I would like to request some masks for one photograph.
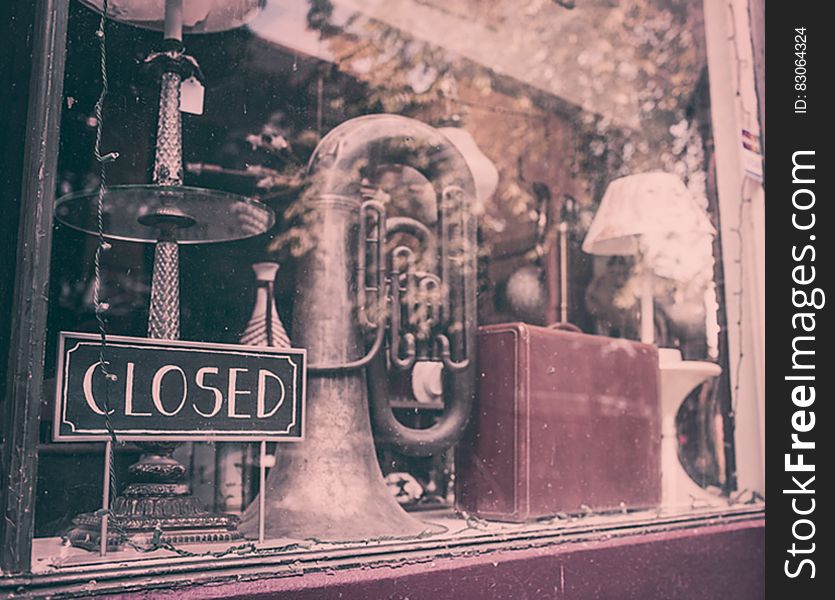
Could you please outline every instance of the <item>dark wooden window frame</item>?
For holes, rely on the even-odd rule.
[[[5,284],[13,280],[13,287],[2,295],[12,310],[2,310],[9,317],[0,340],[0,358],[4,361],[0,456],[0,499],[4,511],[0,524],[0,568],[5,572],[24,572],[30,569],[38,456],[39,408],[42,400],[43,373],[55,186],[63,86],[68,0],[38,0],[34,2],[12,1],[3,9],[11,13],[2,23],[3,44],[11,47],[9,71],[21,78],[29,71],[28,97],[22,98],[25,84],[4,90],[3,117],[9,125],[2,146],[5,155],[22,152],[22,174],[11,173],[3,182],[3,219],[19,222],[16,231],[3,231],[6,245],[9,237],[16,238],[16,257],[7,245],[4,249],[2,276]]]

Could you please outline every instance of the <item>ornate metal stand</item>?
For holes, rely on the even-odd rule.
[[[102,206],[107,238],[155,243],[155,250],[147,336],[157,339],[175,340],[180,338],[179,267],[179,243],[205,243],[241,239],[265,232],[273,225],[274,217],[270,209],[251,199],[221,192],[182,186],[182,145],[180,111],[180,84],[183,79],[197,72],[197,63],[182,52],[181,29],[169,27],[170,16],[166,11],[166,30],[165,51],[150,56],[147,62],[160,72],[161,88],[153,186],[116,186],[106,189]],[[140,443],[145,454],[129,469],[135,480],[111,503],[107,549],[116,549],[126,543],[147,544],[155,535],[160,542],[180,543],[233,540],[242,537],[237,530],[238,516],[209,513],[191,493],[184,479],[186,468],[171,456],[178,443]],[[56,214],[65,224],[89,233],[95,233],[97,216],[95,194],[79,194],[60,199]],[[74,527],[65,537],[74,545],[93,550],[100,548],[101,516],[83,513],[74,519]]]

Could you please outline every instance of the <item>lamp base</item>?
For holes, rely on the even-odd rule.
[[[186,468],[171,456],[177,444],[169,442],[153,442],[141,444],[146,453],[129,470],[137,481],[128,484],[122,493],[112,502],[107,521],[107,550],[117,550],[126,545],[150,548],[161,543],[173,544],[234,541],[242,537],[237,528],[240,519],[237,515],[209,513],[191,492],[189,486],[182,482]],[[64,537],[71,545],[95,551],[101,548],[102,512],[80,514],[73,519],[73,527]]]
[[[174,483],[135,483],[127,486],[123,494],[116,498],[108,518],[107,541],[107,551],[116,551],[129,544],[147,548],[154,543],[184,544],[189,543],[234,541],[242,538],[237,526],[240,518],[235,515],[210,513],[203,508],[199,500],[192,495],[186,485]],[[73,526],[63,537],[74,546],[93,551],[99,550],[101,545],[101,515],[97,513],[85,513],[73,518]]]

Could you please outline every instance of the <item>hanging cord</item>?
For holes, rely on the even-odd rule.
[[[101,155],[101,148],[103,125],[103,107],[108,91],[108,84],[106,58],[106,16],[108,8],[108,0],[104,0],[102,14],[96,35],[99,39],[100,57],[100,64],[102,83],[101,91],[95,106],[96,130],[94,156],[99,165],[99,186],[97,196],[97,226],[98,242],[94,256],[94,271],[93,304],[101,342],[99,350],[99,367],[105,379],[104,417],[106,426],[112,441],[109,458],[110,502],[116,497],[116,480],[113,456],[114,448],[118,441],[110,417],[111,410],[109,394],[110,384],[117,379],[116,375],[108,371],[106,329],[104,314],[109,308],[109,304],[101,301],[101,266],[103,252],[111,247],[104,237],[103,208],[106,184],[106,165],[118,158],[118,152],[111,152],[105,155]]]

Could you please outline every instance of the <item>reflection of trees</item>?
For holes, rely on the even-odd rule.
[[[483,49],[499,63],[504,55],[535,48],[537,53],[528,59],[539,89],[500,75],[488,60],[479,64],[447,49],[444,42],[433,44],[359,12],[351,17],[343,28],[333,25],[334,5],[327,0],[310,0],[309,26],[321,32],[335,58],[336,67],[368,84],[370,98],[387,111],[414,115],[429,106],[434,119],[467,122],[467,114],[476,109],[460,92],[461,86],[478,91],[486,101],[499,86],[515,99],[517,111],[539,108],[554,110],[540,90],[570,84],[582,105],[592,106],[601,98],[623,98],[625,112],[635,111],[638,127],[624,127],[617,110],[606,114],[582,109],[571,117],[578,135],[575,155],[564,159],[573,164],[574,174],[585,182],[587,193],[579,198],[582,204],[599,196],[610,179],[623,174],[660,168],[688,178],[704,169],[692,153],[700,144],[681,143],[689,137],[688,105],[704,62],[700,10],[686,1],[633,0],[627,3],[585,1],[570,13],[577,19],[563,20],[564,10],[542,0],[492,2],[488,6],[468,0],[428,0],[414,4],[423,8],[430,7],[438,18],[465,18],[499,34],[502,46]],[[523,187],[506,181],[504,202],[521,200],[520,214],[536,208]],[[391,10],[408,11],[409,2],[394,2]],[[524,136],[528,133],[521,127],[514,135]]]
[[[480,252],[489,256],[492,241],[534,228],[537,200],[516,164],[520,157],[557,175],[549,183],[558,199],[567,191],[578,198],[580,222],[574,234],[579,238],[608,182],[616,176],[659,168],[680,175],[699,198],[704,196],[703,142],[688,112],[704,60],[700,7],[684,0],[633,0],[623,3],[589,0],[568,11],[550,0],[499,0],[487,4],[471,0],[396,0],[385,9],[412,18],[414,27],[397,26],[402,21],[374,12],[379,4],[308,0],[307,27],[319,33],[332,65],[325,76],[324,92],[316,101],[326,118],[335,114],[383,111],[409,115],[438,126],[452,124],[467,128],[500,170],[500,185],[492,202],[486,206],[482,221],[485,233]],[[480,38],[470,40],[484,51],[470,59],[453,50],[456,40],[426,35],[426,14],[438,15],[438,19],[468,21],[502,43],[486,48]],[[697,295],[697,287],[711,277],[711,266],[698,251],[678,249],[675,253],[659,250],[659,256],[678,254],[705,267],[697,277],[669,277],[662,280],[659,296],[674,304]],[[272,244],[297,254],[309,246],[298,219]],[[567,125],[568,141],[548,139],[548,120]],[[343,94],[346,79],[360,82],[366,91],[362,99]],[[501,58],[526,54],[519,72],[507,71]],[[598,112],[585,107],[615,106],[623,98],[623,109]],[[569,100],[550,90],[564,89],[569,82],[573,94]],[[284,216],[299,219],[298,209],[289,208]],[[281,180],[265,178],[261,184],[267,186]],[[628,296],[632,286],[626,286],[619,295]],[[312,77],[307,85],[316,88],[317,80]],[[322,134],[334,123],[326,123]]]

